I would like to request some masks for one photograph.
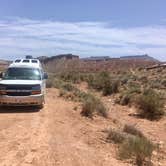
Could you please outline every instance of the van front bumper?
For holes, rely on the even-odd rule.
[[[41,95],[37,95],[23,96],[12,96],[4,95],[0,95],[0,105],[3,106],[5,105],[10,106],[30,106],[34,105],[38,106],[42,105],[44,101],[44,97],[43,94],[39,94]]]

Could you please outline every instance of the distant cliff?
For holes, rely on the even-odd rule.
[[[70,70],[85,72],[96,72],[105,70],[110,71],[120,70],[124,70],[132,68],[141,67],[145,67],[158,64],[160,62],[159,61],[147,55],[123,56],[125,57],[115,58],[111,58],[107,56],[103,56],[84,58],[79,58],[79,56],[70,54],[61,54],[63,55],[59,55],[50,57],[41,57],[37,58],[40,59],[45,69],[50,72],[55,72],[72,71]]]

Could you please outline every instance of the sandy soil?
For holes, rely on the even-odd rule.
[[[115,125],[112,121],[112,119],[106,119],[99,117],[97,117],[93,120],[86,118],[80,116],[80,110],[79,103],[75,103],[68,101],[66,101],[58,96],[58,91],[55,89],[48,89],[45,107],[39,111],[32,111],[32,108],[11,108],[13,109],[5,108],[1,108],[0,111],[0,166],[57,166],[112,166],[131,165],[121,161],[116,158],[116,149],[113,144],[109,144],[105,142],[106,134],[102,131],[111,125]],[[77,106],[77,111],[73,108]]]

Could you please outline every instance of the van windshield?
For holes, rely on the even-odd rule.
[[[6,72],[3,78],[3,79],[8,80],[41,80],[41,73],[39,69],[33,68],[9,68]]]

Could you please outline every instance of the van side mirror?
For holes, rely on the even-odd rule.
[[[48,79],[48,74],[44,72],[43,77],[43,79]]]

